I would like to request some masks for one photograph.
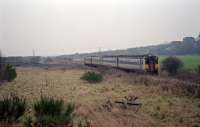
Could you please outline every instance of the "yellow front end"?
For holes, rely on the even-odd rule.
[[[145,67],[144,67],[147,72],[156,73],[158,73],[159,67],[160,67],[159,64],[145,64]]]

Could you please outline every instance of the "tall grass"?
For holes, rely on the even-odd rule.
[[[144,85],[150,88],[151,90],[151,86],[155,86],[159,88],[159,90],[157,88],[155,92],[157,92],[165,95],[166,94],[180,96],[187,96],[196,98],[200,98],[200,85],[195,83],[181,80],[174,78],[165,78],[159,77],[161,78],[155,78],[151,76],[141,76],[143,75],[138,76],[134,74],[132,75],[130,75],[129,78],[134,84]],[[162,91],[159,91],[160,89]]]

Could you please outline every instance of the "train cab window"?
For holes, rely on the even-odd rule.
[[[145,59],[145,64],[149,64],[149,58],[147,56]]]
[[[150,57],[146,57],[145,60],[145,64],[158,64],[158,57],[154,56],[148,56]]]

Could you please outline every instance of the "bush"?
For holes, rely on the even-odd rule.
[[[4,65],[6,66],[2,68],[1,73],[1,80],[12,81],[16,78],[17,75],[16,70],[12,65],[6,64],[8,65]]]
[[[179,59],[175,57],[169,57],[165,59],[162,63],[162,70],[164,70],[168,72],[172,75],[177,74],[179,70],[183,67],[183,62]]]
[[[64,103],[63,100],[56,100],[52,98],[42,97],[40,97],[42,98],[38,101],[34,103],[34,110],[36,114],[36,116],[47,115],[56,116],[54,115],[59,115],[61,111],[62,111],[64,106],[63,107]]]
[[[60,126],[60,127],[64,126],[68,126],[72,125],[72,120],[73,114],[75,107],[73,104],[68,104],[66,108],[64,108],[64,104],[63,100],[55,99],[51,97],[40,97],[42,98],[38,101],[34,103],[33,108],[35,113],[36,121],[35,125],[38,126],[46,126],[51,127]]]
[[[86,72],[86,74],[85,72],[81,78],[83,80],[85,80],[89,82],[90,83],[96,83],[101,82],[103,78],[101,74],[93,72]]]
[[[15,95],[9,95],[11,96],[5,97],[1,100],[0,101],[0,120],[2,121],[6,121],[10,122],[15,121],[24,114],[26,106],[26,104],[25,99],[22,99]]]
[[[200,65],[199,64],[197,68],[197,72],[200,76]]]

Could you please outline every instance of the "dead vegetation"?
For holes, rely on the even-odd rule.
[[[14,92],[28,100],[28,106],[30,113],[31,106],[41,95],[54,96],[63,99],[65,104],[72,102],[76,105],[74,121],[74,124],[78,126],[81,120],[85,126],[96,127],[161,127],[159,126],[168,127],[180,127],[199,126],[200,112],[200,101],[197,95],[192,92],[196,91],[199,92],[199,87],[193,88],[193,85],[199,85],[193,83],[170,78],[147,75],[135,74],[127,73],[122,71],[112,70],[101,72],[104,77],[103,81],[95,85],[91,85],[91,84],[81,80],[80,77],[87,71],[81,70],[68,70],[64,71],[60,70],[25,69],[24,69],[18,70],[18,76],[14,82],[7,83],[1,86],[0,87],[0,95],[3,95],[7,93]],[[116,104],[115,101],[123,101],[126,97],[128,101],[132,97],[138,97],[137,103],[141,103],[142,107],[134,106],[129,106],[125,109],[126,105]]]
[[[142,75],[140,78],[140,76],[136,76],[138,77],[134,79],[134,82],[137,84],[141,84],[141,83],[145,85],[146,86],[152,86],[160,88],[158,90],[160,91],[156,91],[154,92],[159,92],[161,93],[171,95],[169,94],[180,96],[186,96],[191,97],[200,98],[200,85],[196,83],[185,81],[179,80],[179,79],[163,77],[158,77],[146,76]]]
[[[197,98],[200,98],[200,84],[193,82],[190,80],[187,81],[185,80],[178,79],[177,77],[173,78],[174,77],[158,76],[150,75],[139,73],[129,73],[122,71],[114,69],[106,69],[109,71],[103,71],[103,74],[107,77],[108,81],[109,79],[118,78],[122,78],[126,80],[129,84],[138,85],[142,85],[146,86],[150,89],[155,90],[154,92],[166,95],[166,94],[171,95],[181,96],[185,96]],[[103,68],[100,68],[99,71],[102,72]]]

